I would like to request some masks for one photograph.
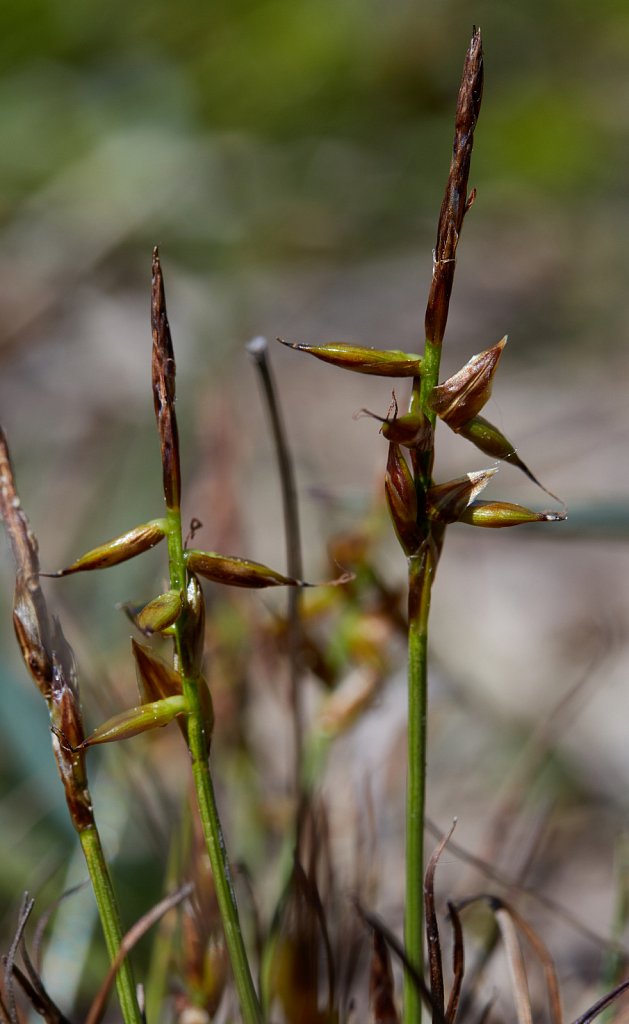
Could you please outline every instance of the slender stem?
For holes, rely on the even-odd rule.
[[[454,141],[450,169],[440,213],[433,259],[433,272],[425,318],[425,341],[420,380],[414,379],[410,411],[420,411],[433,429],[431,442],[425,450],[415,452],[412,458],[417,506],[417,523],[422,541],[418,553],[409,558],[408,774],[407,801],[405,940],[407,958],[419,972],[423,972],[423,840],[426,774],[427,651],[428,622],[432,581],[443,539],[444,526],[437,526],[427,515],[427,493],[432,483],[435,415],[430,406],[430,400],[439,377],[441,348],[446,326],[456,263],[457,246],[464,217],[473,200],[467,191],[474,132],[481,102],[483,79],[483,61],[480,31],[475,29],[466,55],[456,108]],[[404,990],[404,1024],[421,1024],[420,993],[407,972]]]
[[[408,756],[406,830],[405,948],[407,957],[418,973],[423,974],[423,852],[426,776],[427,659],[427,637],[432,578],[434,569],[433,556],[427,541],[419,554],[408,558],[409,600],[408,666]],[[406,973],[404,989],[404,1024],[418,1024],[421,1018],[421,996],[411,976]]]
[[[435,529],[426,514],[426,494],[432,482],[434,443],[426,451],[418,452],[414,461],[415,481],[418,503],[418,523],[425,538],[418,554],[408,558],[409,609],[408,620],[408,751],[406,817],[406,864],[405,943],[406,954],[411,964],[423,975],[423,862],[426,778],[427,704],[427,642],[431,591],[442,535],[433,536]],[[426,338],[421,383],[413,388],[411,408],[418,406],[434,429],[435,415],[429,407],[429,399],[439,377],[441,346]],[[421,997],[412,977],[407,972],[404,983],[404,1024],[420,1024],[422,1010]]]
[[[109,871],[106,863],[97,829],[95,825],[80,830],[79,838],[88,869],[97,905],[109,957],[112,962],[118,953],[123,937],[122,928]],[[116,975],[116,985],[122,1013],[125,1024],[142,1024],[142,1017],[138,1006],[133,975],[129,960],[125,958]]]
[[[283,508],[287,569],[288,575],[300,580],[303,575],[303,565],[296,483],[294,469],[281,409],[271,366],[266,337],[256,337],[246,346],[257,367],[266,404],[278,463]],[[290,680],[290,699],[293,721],[294,751],[294,786],[296,802],[300,801],[302,782],[303,741],[302,707],[300,678],[301,604],[302,591],[292,586],[288,591],[287,601],[288,645]]]
[[[201,701],[199,668],[195,663],[190,632],[191,622],[186,583],[186,575],[179,508],[167,508],[169,556],[171,587],[180,591],[184,604],[183,611],[175,625],[175,639],[177,658],[184,694],[188,705],[187,726],[188,745],[192,761],[192,771],[202,827],[211,865],[215,889],[242,1014],[245,1024],[262,1024],[262,1013],[251,975],[240,924],[239,915],[222,832],[209,765],[209,743]]]

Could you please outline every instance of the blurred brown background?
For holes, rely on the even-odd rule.
[[[414,351],[420,344],[437,214],[448,167],[456,89],[472,23],[482,25],[485,49],[485,93],[470,178],[479,194],[463,233],[443,365],[444,377],[477,351],[510,334],[488,414],[518,446],[523,460],[570,507],[570,520],[556,528],[488,534],[463,527],[451,530],[435,591],[432,635],[436,667],[430,812],[443,828],[458,813],[460,842],[475,847],[498,785],[532,729],[582,677],[583,687],[549,740],[561,784],[544,792],[556,812],[539,879],[603,934],[610,933],[616,888],[612,864],[627,805],[629,758],[626,735],[628,650],[627,307],[629,12],[625,0],[480,1],[232,0],[93,4],[75,0],[8,0],[0,44],[0,415],[10,439],[25,507],[39,536],[44,566],[58,567],[91,545],[161,512],[160,475],[149,382],[149,282],[151,246],[160,243],[178,365],[179,414],[188,492],[185,515],[203,520],[199,546],[237,552],[282,567],[283,544],[274,457],[245,343],[255,333],[315,343],[341,339]],[[271,353],[297,462],[307,576],[321,578],[326,538],[356,522],[379,494],[385,449],[371,421],[351,418],[363,406],[384,415],[391,396],[386,382],[345,374],[277,346]],[[0,911],[7,931],[22,888],[37,889],[57,868],[69,841],[60,791],[53,776],[43,711],[22,672],[10,633],[11,564],[3,551],[1,588]],[[155,590],[163,567],[153,555],[130,566],[51,589],[86,673],[97,687],[126,663],[127,625],[113,604]],[[141,877],[160,875],[149,839],[128,836],[128,816],[116,787],[110,793],[113,849],[125,834],[120,872],[129,898],[142,907]],[[444,432],[437,470],[440,480],[487,464],[481,454]],[[550,499],[505,466],[490,493],[542,508]],[[403,687],[392,681],[390,732],[375,731],[381,769],[403,726]],[[568,929],[559,943],[570,972],[594,976],[598,959]],[[404,561],[390,540],[379,553],[381,571],[392,583],[403,577]]]

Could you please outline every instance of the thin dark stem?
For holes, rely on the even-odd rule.
[[[253,358],[258,371],[268,414],[277,457],[281,489],[285,532],[287,571],[289,576],[298,579],[304,577],[297,493],[293,461],[291,456],[277,391],[271,367],[267,340],[262,337],[255,337],[246,348]],[[303,748],[303,729],[301,699],[300,671],[301,623],[300,617],[301,593],[298,588],[289,588],[287,600],[288,604],[288,648],[290,679],[290,696],[293,721],[294,749],[294,783],[295,795],[299,803],[301,791]]]

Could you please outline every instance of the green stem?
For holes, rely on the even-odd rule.
[[[434,441],[427,451],[418,453],[413,462],[418,503],[418,519],[424,538],[420,551],[408,559],[409,604],[408,625],[408,751],[406,817],[406,857],[405,948],[406,954],[419,973],[423,975],[423,868],[426,777],[427,697],[427,650],[428,624],[432,582],[442,535],[433,537],[433,526],[426,514],[426,494],[432,482]],[[438,381],[442,346],[427,337],[424,350],[421,380],[415,380],[411,400],[411,411],[419,408],[434,429],[436,417],[429,405],[430,396]],[[421,994],[407,974],[404,983],[404,1024],[418,1024],[421,1020]]]
[[[118,953],[123,937],[121,923],[111,880],[96,825],[80,830],[79,838],[88,869],[99,913],[109,957],[112,962]],[[121,1009],[125,1024],[142,1024],[142,1017],[138,1006],[131,966],[126,957],[116,975],[116,983]]]
[[[436,421],[436,415],[429,406],[429,400],[435,387],[438,383],[441,354],[441,345],[426,339],[422,364],[422,372],[419,401],[420,407],[434,431]],[[418,484],[425,491],[430,487],[434,457],[434,441],[427,452],[421,454],[419,464]]]
[[[199,688],[199,666],[195,665],[188,632],[190,620],[186,592],[186,572],[182,537],[180,509],[167,508],[169,558],[171,587],[181,593],[184,604],[182,613],[175,624],[175,643],[184,696],[188,705],[187,724],[188,745],[192,761],[192,771],[201,823],[211,865],[215,888],[237,992],[245,1024],[262,1024],[263,1017],[249,967],[215,796],[209,765],[209,737],[205,731]]]
[[[427,659],[427,635],[433,568],[433,558],[427,541],[420,554],[409,557],[408,701],[408,755],[406,821],[406,887],[405,910],[405,951],[410,961],[419,973],[423,973],[423,852],[426,776]],[[418,1024],[421,1018],[421,996],[411,977],[407,973],[404,984],[404,1024]]]

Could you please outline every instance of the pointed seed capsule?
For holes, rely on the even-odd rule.
[[[139,613],[136,618],[137,625],[142,632],[149,633],[161,632],[174,623],[178,618],[182,609],[181,595],[178,591],[170,590],[149,602]]]
[[[190,549],[184,555],[188,568],[204,578],[215,582],[229,585],[256,589],[277,586],[309,586],[306,583],[281,574],[263,564],[231,556],[223,556],[216,553]]]
[[[566,512],[537,512],[516,504],[501,501],[493,502],[486,502],[481,501],[472,503],[462,514],[459,521],[475,526],[490,528],[501,528],[539,522],[551,522],[564,521],[567,517]]]
[[[181,678],[174,668],[147,647],[140,644],[132,638],[132,651],[136,665],[136,671],[141,694],[146,701],[150,702],[172,696],[180,695],[182,691],[182,683]]]
[[[409,413],[391,420],[383,421],[382,434],[387,440],[417,451],[427,451],[430,446],[433,432],[430,424],[421,413]]]
[[[87,552],[66,568],[53,573],[41,573],[40,575],[58,578],[77,572],[107,568],[124,562],[150,549],[160,542],[166,535],[166,521],[162,519],[157,519],[140,525],[117,537]]]
[[[393,408],[394,412],[393,416],[388,415],[384,418],[366,409],[361,409],[359,413],[354,414],[355,419],[361,416],[367,416],[376,420],[382,424],[381,433],[387,440],[414,450],[425,451],[429,449],[433,433],[431,425],[421,411],[408,413],[401,416],[397,416],[397,403],[394,399]]]
[[[493,379],[499,360],[507,340],[506,334],[495,346],[473,356],[463,368],[442,384],[435,387],[430,399],[430,407],[452,429],[457,431],[480,411],[491,395]]]
[[[461,515],[487,485],[489,481],[497,472],[497,467],[493,467],[486,470],[468,473],[464,476],[430,488],[427,494],[427,509],[429,517],[444,523],[452,523],[458,521]]]
[[[511,442],[493,425],[482,416],[477,416],[457,430],[460,435],[471,441],[475,446],[488,455],[509,463],[519,469],[537,486],[555,500],[564,504],[560,498],[543,485],[520,458]]]
[[[134,707],[112,717],[94,731],[84,742],[84,747],[126,739],[154,729],[166,726],[178,716],[186,713],[187,709],[186,700],[181,694]]]
[[[383,350],[365,347],[339,342],[316,346],[293,342],[288,342],[278,338],[281,343],[293,349],[306,352],[321,360],[342,368],[365,374],[387,377],[411,377],[421,375],[421,357],[396,350]]]
[[[385,492],[391,518],[396,534],[404,551],[408,555],[413,554],[418,548],[421,538],[417,520],[417,499],[414,482],[411,473],[398,445],[390,442],[385,478]]]

